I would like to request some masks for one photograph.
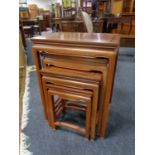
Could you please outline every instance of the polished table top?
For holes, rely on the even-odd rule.
[[[88,33],[70,32],[58,32],[54,33],[46,33],[46,34],[41,36],[33,37],[32,40],[33,43],[45,43],[43,44],[50,43],[57,43],[55,42],[62,43],[67,43],[65,42],[80,44],[90,44],[101,45],[114,46],[118,46],[120,41],[120,35],[116,34],[98,33]]]

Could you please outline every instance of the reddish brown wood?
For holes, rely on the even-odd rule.
[[[45,106],[46,108],[46,104],[45,95],[43,91],[43,87],[42,83],[41,74],[38,72],[37,71],[38,82],[40,90],[41,97],[44,110],[44,114],[46,119],[48,119],[48,115]],[[36,66],[36,70],[38,70],[39,71],[41,67],[40,64],[40,62],[39,53],[34,50],[36,52],[33,52],[34,62]]]
[[[55,125],[60,126],[67,128],[70,128],[76,131],[77,132],[79,132],[85,134],[86,130],[83,128],[73,124],[69,124],[64,122],[60,122],[59,121],[55,122]]]
[[[105,136],[106,123],[108,118],[109,109],[109,105],[111,98],[112,94],[112,90],[116,65],[119,43],[119,35],[107,34],[82,33],[58,33],[50,34],[51,33],[47,34],[48,35],[33,38],[32,40],[34,44],[33,48],[33,52],[36,53],[39,51],[43,54],[51,55],[52,58],[55,55],[62,57],[63,56],[68,57],[67,61],[72,57],[79,60],[81,59],[81,64],[83,61],[83,59],[89,60],[92,59],[93,61],[87,61],[85,67],[81,68],[87,70],[90,68],[90,63],[92,68],[94,61],[99,63],[101,61],[103,61],[99,59],[101,58],[108,60],[106,65],[101,64],[101,66],[104,66],[104,71],[102,67],[102,73],[104,77],[105,75],[105,82],[103,77],[102,84],[102,91],[104,87],[104,91],[102,93],[102,99],[99,101],[102,101],[102,113],[99,114],[99,119],[103,120],[101,121],[100,136],[103,137]],[[96,116],[97,106],[96,108],[92,108],[93,112]],[[37,69],[38,74],[40,74],[40,69]],[[78,83],[74,81],[74,87]],[[92,118],[95,122],[96,122],[96,118]],[[88,89],[85,84],[85,89]],[[72,69],[75,67],[71,65]],[[98,100],[98,97],[95,99]],[[78,63],[76,67],[79,65]],[[91,132],[93,133],[92,129]],[[86,85],[86,80],[85,83]],[[105,88],[104,86],[105,83]]]
[[[47,101],[46,99],[47,112],[49,121],[49,125],[54,129],[56,129],[55,123],[56,119],[57,116],[58,118],[58,111],[56,114],[54,111],[54,103],[53,96],[52,96],[45,92],[47,91],[45,90],[46,88],[44,84],[44,92],[46,93],[46,97]]]
[[[64,99],[72,100],[76,100],[78,99],[86,101],[87,106],[86,109],[86,123],[85,136],[88,140],[89,138],[90,122],[91,106],[91,96],[87,94],[88,95],[83,94],[83,95],[79,93],[75,93],[67,91],[63,88],[62,90],[58,90],[60,89],[55,87],[54,89],[52,88],[51,90],[51,87],[48,91],[49,97],[50,100],[50,95],[58,95],[62,97]],[[78,126],[73,125],[68,123],[59,122],[57,125],[56,121],[57,122],[56,120],[54,123],[56,125],[67,127],[75,130],[75,129],[80,132],[81,132],[81,128]],[[57,113],[58,116],[61,113],[62,109],[62,107]],[[51,116],[50,114],[49,117]]]
[[[105,59],[97,59],[95,62],[95,60],[83,58],[83,59],[76,58],[70,57],[70,59],[66,59],[66,57],[59,56],[59,57],[54,56],[51,58],[47,58],[43,59],[43,68],[49,68],[49,70],[45,69],[44,72],[52,73],[54,74],[61,75],[69,77],[80,77],[87,78],[87,80],[86,82],[91,79],[91,81],[93,80],[97,80],[101,82],[100,94],[99,101],[99,105],[100,115],[102,115],[102,106],[103,98],[105,95],[106,83],[107,75],[108,61]],[[52,70],[52,68],[56,68],[52,66],[54,65],[55,66],[68,68],[76,70],[74,72],[74,74],[69,74],[69,72],[70,70],[65,72],[63,75],[61,71],[56,71],[56,69]],[[95,79],[95,77],[92,77],[90,73],[90,75],[87,74],[90,72],[91,74],[91,71],[97,71],[102,73],[102,81],[100,75],[98,79]],[[86,71],[85,75],[88,75],[85,77],[79,74],[79,72],[76,73],[78,74],[75,74],[77,70],[79,70]],[[101,117],[99,117],[98,129],[98,133],[99,132],[101,125]],[[50,67],[45,67],[48,66]],[[47,54],[46,56],[48,56]]]
[[[61,47],[64,45],[70,45],[74,46],[74,49],[71,50],[77,49],[75,48],[78,47],[82,47],[93,48],[99,47],[103,48],[101,49],[105,48],[104,50],[102,50],[102,54],[103,54],[106,48],[115,48],[118,47],[120,40],[119,42],[120,37],[118,34],[94,33],[84,33],[66,32],[61,32],[57,33],[47,33],[46,35],[35,37],[32,38],[32,42],[36,44],[47,45],[60,45]],[[80,56],[83,57],[83,55]]]
[[[76,81],[69,79],[70,80],[61,78],[56,78],[56,75],[55,77],[53,76],[49,77],[49,76],[47,77],[43,76],[42,79],[44,81],[43,83],[47,82],[51,82],[56,84],[57,85],[61,85],[66,87],[70,87],[68,86],[75,88],[87,90],[91,90],[93,91],[92,110],[92,117],[91,115],[92,120],[91,123],[92,121],[91,134],[91,139],[94,139],[95,138],[95,134],[96,118],[97,105],[98,101],[98,93],[99,91],[98,84],[90,83],[86,83],[81,81],[80,83],[80,81]],[[43,72],[42,74],[44,74]]]

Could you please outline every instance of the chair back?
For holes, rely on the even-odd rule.
[[[87,13],[83,11],[81,11],[82,16],[84,23],[84,24],[86,27],[88,33],[92,33],[93,31],[93,24],[91,18],[88,13]]]

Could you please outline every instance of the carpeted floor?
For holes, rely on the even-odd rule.
[[[34,154],[32,155],[134,155],[135,149],[135,120],[134,122],[135,114],[135,109],[134,111],[135,103],[135,94],[134,81],[135,71],[134,54],[127,54],[123,55],[121,53],[126,50],[126,49],[121,49],[120,55],[119,54],[118,60],[113,96],[110,112],[109,119],[106,132],[106,138],[103,140],[98,138],[93,142],[85,140],[83,136],[67,130],[59,130],[53,131],[48,125],[44,118],[37,80],[35,71],[30,73],[30,81],[29,85],[30,89],[29,104],[30,112],[28,116],[29,121],[26,128],[22,131],[29,137],[29,139],[26,144],[30,144],[28,150]],[[31,53],[28,53],[28,65],[33,64]],[[127,49],[128,53],[132,53],[131,50],[134,51],[134,49]]]

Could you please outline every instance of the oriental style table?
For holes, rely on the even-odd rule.
[[[43,89],[42,78],[41,72],[42,64],[41,60],[43,54],[48,55],[52,58],[52,62],[55,66],[78,70],[83,71],[93,71],[102,73],[102,79],[99,94],[99,101],[98,99],[99,109],[98,131],[97,134],[101,137],[105,137],[106,126],[108,118],[110,102],[111,102],[113,86],[117,60],[118,52],[119,48],[120,36],[116,34],[92,33],[79,33],[60,32],[56,33],[46,33],[46,35],[32,38],[33,45],[32,49],[35,63],[37,71],[37,74],[42,102],[44,106],[45,102],[45,97]],[[46,109],[44,109],[45,117],[47,119]]]

